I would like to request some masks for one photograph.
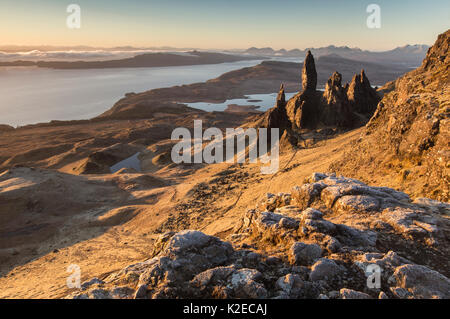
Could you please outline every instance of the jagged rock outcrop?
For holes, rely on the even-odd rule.
[[[285,97],[285,93],[284,86],[285,85],[281,84],[280,90],[277,96],[277,100],[276,105],[278,108],[282,108],[285,107],[286,102]]]
[[[420,205],[412,203],[408,195],[385,187],[371,187],[357,180],[328,174],[315,173],[302,185],[294,188],[291,193],[269,194],[253,209],[244,214],[241,222],[227,241],[196,231],[169,232],[161,235],[155,244],[149,260],[131,265],[100,280],[95,278],[82,284],[81,289],[72,293],[68,298],[307,298],[331,299],[406,298],[450,298],[450,285],[448,265],[450,222],[433,211],[435,205],[429,206],[424,202]],[[368,286],[368,269],[380,267],[380,288]],[[443,203],[445,209],[450,210],[450,206]]]
[[[341,85],[342,78],[341,73],[335,72],[330,78],[327,83],[323,95],[323,105],[321,122],[326,125],[342,127],[351,127],[354,122],[354,115],[350,106],[349,100],[347,98],[347,93],[345,88]]]
[[[336,71],[328,81],[324,92],[317,91],[317,74],[313,55],[309,51],[303,64],[302,75],[302,84],[303,90],[286,102],[284,96],[283,86],[277,98],[276,106],[265,113],[256,126],[271,128],[275,127],[279,128],[285,136],[284,140],[294,146],[299,142],[298,133],[304,129],[312,130],[322,127],[327,127],[348,129],[364,123],[373,113],[380,98],[378,96],[375,90],[371,88],[370,83],[363,71],[354,77],[351,83],[342,87],[342,76]]]
[[[429,51],[421,67],[405,75],[386,87],[385,94],[375,113],[367,125],[361,137],[354,145],[351,151],[341,160],[333,164],[330,169],[336,172],[361,179],[367,176],[382,176],[392,182],[392,186],[396,185],[414,196],[425,196],[447,202],[450,198],[450,169],[449,165],[450,159],[450,110],[449,106],[450,96],[450,59],[449,55],[450,29],[439,36],[435,44]]]
[[[276,107],[265,113],[265,117],[263,122],[263,126],[269,128],[275,128],[286,129],[289,125],[289,121],[286,114],[286,106],[285,93],[283,83],[278,94],[276,103]]]
[[[347,97],[352,111],[364,115],[372,115],[375,111],[377,106],[380,99],[375,89],[371,86],[369,81],[365,74],[364,70],[361,70],[361,73],[354,76],[352,80],[346,89]]]

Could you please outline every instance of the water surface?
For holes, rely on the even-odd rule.
[[[278,93],[271,93],[267,94],[255,94],[247,95],[242,99],[229,99],[222,103],[209,103],[203,102],[187,103],[183,103],[191,107],[200,109],[211,112],[212,111],[224,111],[228,106],[233,104],[245,106],[259,106],[258,111],[265,111],[275,106],[276,100]],[[285,93],[286,102],[297,93]]]
[[[72,120],[93,118],[107,110],[128,92],[141,92],[152,89],[206,81],[230,71],[259,64],[262,60],[255,60],[209,65],[181,66],[173,67],[93,69],[87,70],[57,70],[33,67],[0,67],[0,124],[7,124],[15,126],[44,122],[52,120]]]

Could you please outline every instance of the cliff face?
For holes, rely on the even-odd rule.
[[[403,189],[411,193],[421,193],[433,198],[445,201],[449,201],[449,170],[450,150],[449,146],[450,136],[449,116],[450,112],[450,58],[448,53],[450,40],[450,30],[439,36],[435,44],[429,51],[421,67],[405,75],[389,85],[385,89],[386,94],[380,103],[374,115],[366,127],[360,139],[354,146],[352,151],[341,161],[331,166],[333,170],[364,179],[364,175],[387,174],[392,181],[400,181]]]

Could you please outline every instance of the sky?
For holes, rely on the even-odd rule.
[[[433,44],[439,34],[450,28],[450,0],[425,0],[314,0],[310,1],[294,0],[99,0],[0,0],[0,45],[57,45],[61,46],[82,45],[101,47],[128,46],[147,47],[169,46],[180,48],[221,49],[240,49],[252,47],[271,47],[275,49],[300,49],[331,45],[355,47],[370,50],[386,50],[409,44]],[[78,4],[81,9],[81,29],[69,29],[65,23],[69,14],[66,10],[69,4]],[[373,3],[381,7],[381,29],[370,29],[365,22],[370,14],[366,12],[367,6]]]

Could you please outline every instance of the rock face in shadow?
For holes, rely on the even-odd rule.
[[[304,92],[309,91],[315,91],[317,86],[317,73],[314,59],[310,51],[308,51],[305,58],[303,67],[302,72],[302,87]]]
[[[278,127],[283,128],[287,128],[289,124],[289,121],[286,114],[286,106],[285,93],[283,83],[278,94],[276,103],[276,107],[272,109],[272,112],[266,112],[264,116],[265,116],[263,121],[264,123],[264,127],[271,128],[276,128]]]
[[[317,90],[317,73],[313,56],[309,51],[303,64],[302,75],[302,84],[303,90],[286,102],[284,98],[283,86],[278,96],[276,106],[265,113],[257,124],[270,128],[277,128],[291,136],[299,133],[303,130],[312,130],[324,128],[350,129],[363,124],[371,117],[380,99],[375,89],[372,88],[363,69],[360,74],[354,76],[352,82],[344,87],[342,85],[342,75],[335,71],[327,82],[324,93]],[[290,138],[295,145],[295,139]]]
[[[355,75],[346,90],[347,92],[347,97],[350,104],[352,110],[357,113],[365,115],[374,113],[377,105],[380,100],[379,96],[376,92],[371,86],[369,81],[365,74],[363,69],[360,74]]]
[[[354,122],[354,114],[352,113],[352,109],[347,96],[346,88],[342,87],[342,75],[336,71],[330,78],[327,83],[325,89],[323,96],[323,108],[321,121],[326,125],[335,125],[339,127],[351,127]]]
[[[361,138],[355,143],[351,152],[341,160],[330,166],[333,171],[358,178],[379,174],[384,175],[391,180],[401,180],[402,188],[415,196],[425,196],[447,202],[450,198],[449,164],[450,160],[449,146],[450,136],[450,110],[449,106],[450,96],[450,58],[449,54],[450,30],[439,36],[436,42],[419,68],[408,73],[394,82],[388,84],[383,88],[386,92],[375,113],[365,128]],[[355,103],[357,111],[368,110],[360,107],[369,104],[360,102],[374,99],[371,95],[361,93],[369,88],[363,74],[355,78],[348,90],[350,102]]]

